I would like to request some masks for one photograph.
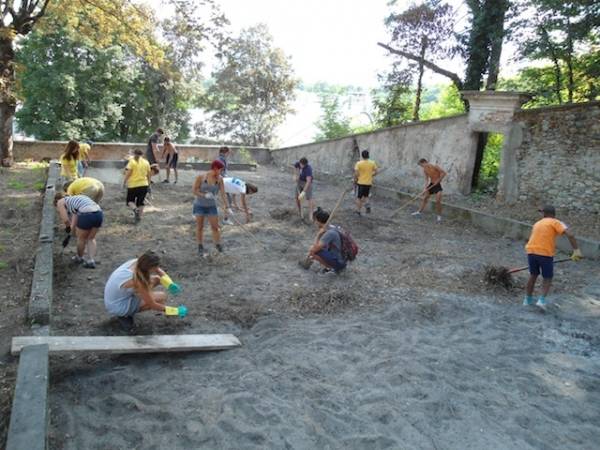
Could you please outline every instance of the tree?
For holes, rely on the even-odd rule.
[[[567,102],[573,102],[576,88],[575,62],[577,57],[577,49],[589,50],[593,44],[597,44],[600,37],[600,4],[595,0],[583,0],[566,2],[555,0],[522,0],[519,5],[523,9],[524,13],[520,23],[520,31],[518,35],[519,48],[521,56],[534,60],[548,60],[552,61],[554,94],[558,103],[563,103],[563,87],[566,87]]]
[[[410,120],[411,98],[411,90],[412,74],[411,70],[402,69],[398,67],[398,64],[394,64],[391,71],[386,74],[379,74],[378,78],[381,84],[380,89],[373,91],[373,106],[376,126],[381,127],[390,127]]]
[[[470,11],[470,26],[467,32],[460,40],[460,46],[455,50],[458,54],[462,55],[466,62],[466,69],[463,78],[458,74],[444,68],[426,57],[379,42],[378,45],[392,53],[408,60],[416,62],[433,71],[450,79],[459,91],[464,89],[469,90],[481,90],[484,75],[488,72],[488,78],[490,82],[486,84],[486,89],[494,89],[499,69],[499,63],[504,35],[504,23],[511,4],[508,0],[464,0]]]
[[[353,130],[351,125],[351,121],[341,110],[340,97],[343,93],[343,89],[336,93],[326,94],[320,94],[320,105],[322,110],[322,114],[319,121],[315,123],[319,131],[314,138],[315,141],[319,141],[338,138],[352,134]]]
[[[425,69],[424,58],[442,58],[451,54],[451,40],[453,36],[451,7],[446,4],[442,4],[440,0],[428,0],[421,4],[411,6],[401,14],[391,14],[385,21],[392,34],[392,43],[397,47],[407,52],[419,54],[417,85],[412,119],[418,122],[421,99],[423,75]]]
[[[248,145],[269,145],[274,137],[274,130],[291,110],[290,103],[295,98],[294,90],[298,83],[294,76],[288,57],[279,49],[273,47],[273,40],[265,25],[258,25],[241,31],[240,37],[233,38],[223,47],[219,65],[212,75],[214,82],[208,89],[204,102],[205,109],[211,114],[207,121],[213,136],[243,142]]]
[[[37,0],[26,1],[22,0],[16,8],[14,1],[4,0],[0,4],[0,131],[1,165],[6,166],[12,165],[13,124],[17,101],[14,91],[15,85],[15,40],[18,35],[27,35],[44,14],[50,0],[41,1]]]
[[[162,30],[163,40],[158,52],[152,53],[133,38],[120,41],[122,30],[106,28],[108,35],[97,36],[84,33],[85,29],[72,24],[71,15],[58,17],[49,10],[48,15],[36,30],[25,39],[18,54],[20,67],[19,82],[23,106],[18,113],[19,125],[22,130],[41,139],[64,139],[88,137],[101,141],[115,139],[126,141],[144,139],[156,127],[163,126],[173,138],[187,139],[190,132],[188,111],[194,104],[200,85],[200,70],[206,41],[218,45],[225,19],[211,0],[170,0],[176,12],[163,22],[157,22],[151,14],[144,16],[148,23],[142,26],[141,15],[136,25],[149,31],[158,27]],[[204,6],[205,11],[200,11],[199,6]]]

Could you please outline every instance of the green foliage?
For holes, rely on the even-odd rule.
[[[13,179],[8,182],[8,186],[10,189],[19,190],[23,190],[27,188],[27,184],[19,180],[17,180]]]
[[[320,103],[322,114],[319,121],[315,123],[319,131],[314,138],[315,142],[329,139],[333,139],[349,135],[353,133],[350,118],[343,113],[340,103],[340,96],[336,94],[331,95],[325,94],[321,94],[320,99]]]
[[[504,135],[497,133],[490,133],[484,150],[477,187],[478,191],[486,193],[494,193],[497,188],[498,179]]]
[[[439,86],[435,86],[431,88],[432,93],[438,93],[438,97],[433,97],[435,101],[431,101],[431,97],[428,96],[430,90],[429,87],[425,92],[421,115],[421,120],[428,120],[455,115],[460,114],[465,112],[465,106],[461,99],[460,94],[456,87],[452,84],[449,84],[443,87]]]
[[[23,99],[23,107],[17,112],[18,126],[22,131],[39,139],[45,140],[90,138],[97,141],[121,140],[128,141],[144,139],[159,125],[165,128],[175,137],[183,139],[189,135],[189,116],[187,110],[193,97],[174,69],[167,65],[156,68],[132,54],[128,49],[118,46],[97,49],[86,37],[72,35],[67,29],[57,29],[50,32],[34,32],[24,42],[18,56],[20,67],[20,94]]]
[[[274,137],[275,128],[283,122],[291,108],[290,104],[294,98],[294,91],[298,83],[294,76],[289,59],[282,50],[273,46],[273,40],[265,25],[259,25],[242,31],[239,37],[230,39],[220,54],[220,63],[212,75],[214,83],[209,86],[202,104],[211,115],[207,121],[209,135],[220,139],[238,141],[250,145],[270,145]]]
[[[542,67],[529,67],[522,70],[514,77],[500,80],[498,87],[502,90],[524,91],[533,94],[534,98],[523,107],[525,108],[538,107],[557,104],[563,99],[569,98],[569,90],[563,78],[560,84],[560,96],[557,95],[556,66],[544,66]],[[572,64],[573,72],[572,97],[574,102],[591,101],[600,99],[600,50],[579,56],[574,59]],[[561,73],[567,70],[564,64],[558,63]]]
[[[4,261],[0,261],[0,270],[4,270],[8,268],[8,263]]]
[[[247,148],[243,147],[240,147],[237,151],[237,152],[240,162],[248,164],[256,164],[256,162],[252,156],[251,152]]]

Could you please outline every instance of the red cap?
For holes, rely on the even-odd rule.
[[[224,165],[222,161],[218,160],[214,160],[211,164],[210,169],[213,170],[217,169],[218,170],[224,169],[225,166]]]

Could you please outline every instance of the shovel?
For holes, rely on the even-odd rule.
[[[330,223],[335,213],[341,204],[347,193],[351,192],[353,188],[351,189],[346,189],[343,191],[329,216],[329,217],[324,227],[326,229]],[[299,264],[303,269],[308,270],[312,264],[313,260],[308,255],[304,260],[300,261],[299,260]],[[321,233],[320,229],[315,238],[315,242],[317,241]]]

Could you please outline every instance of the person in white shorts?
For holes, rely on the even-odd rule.
[[[243,180],[233,177],[225,177],[223,178],[225,193],[231,195],[232,201],[232,205],[236,210],[240,209],[237,204],[237,196],[241,195],[241,206],[246,218],[246,223],[250,222],[252,213],[248,206],[245,196],[255,194],[259,189],[253,184],[244,182]],[[224,219],[224,224],[232,224],[226,212]]]

